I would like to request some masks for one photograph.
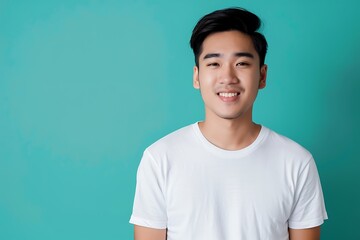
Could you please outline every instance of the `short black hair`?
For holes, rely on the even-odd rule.
[[[217,10],[202,17],[198,22],[192,31],[192,35],[190,41],[190,45],[194,53],[196,66],[199,66],[199,57],[202,51],[202,44],[206,37],[213,33],[220,32],[229,31],[234,30],[239,31],[251,37],[254,47],[257,52],[259,56],[260,62],[261,67],[264,63],[267,50],[267,42],[263,34],[259,33],[258,31],[261,25],[261,21],[258,16],[242,8],[227,8],[225,9]]]

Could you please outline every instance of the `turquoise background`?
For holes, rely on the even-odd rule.
[[[360,207],[359,116],[360,58],[359,1],[314,1],[310,0],[292,1],[279,0],[237,1],[164,1],[129,0],[119,1],[12,1],[0,0],[0,239],[8,240],[89,239],[132,239],[133,229],[128,222],[132,208],[136,170],[144,148],[167,133],[203,118],[203,106],[199,93],[192,88],[193,55],[188,44],[192,28],[201,16],[216,9],[232,6],[241,6],[253,11],[264,20],[263,30],[269,42],[267,62],[269,69],[267,87],[259,93],[254,112],[254,120],[292,138],[310,150],[315,157],[321,178],[329,217],[323,227],[323,239],[360,239],[359,224]]]

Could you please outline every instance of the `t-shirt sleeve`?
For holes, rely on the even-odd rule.
[[[295,199],[293,208],[292,213],[289,219],[289,228],[296,229],[302,229],[314,227],[321,225],[328,217],[326,212],[322,189],[317,169],[313,158],[311,158],[307,165],[302,171],[299,176],[295,192]]]
[[[167,226],[167,220],[165,199],[164,190],[164,176],[159,165],[146,149],[139,165],[137,173],[136,188],[132,214],[130,219],[130,223],[141,226],[159,229],[165,229]]]

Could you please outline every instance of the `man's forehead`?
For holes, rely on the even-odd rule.
[[[205,38],[201,47],[201,52],[200,56],[203,58],[205,55],[212,54],[218,54],[218,57],[234,56],[235,57],[243,57],[253,55],[252,57],[255,57],[257,52],[256,52],[253,41],[252,41],[251,37],[238,31],[229,31],[225,32],[220,32],[214,33]],[[238,54],[240,53],[250,53],[248,54]]]
[[[222,42],[233,41],[235,40],[239,42],[240,41],[245,44],[252,41],[251,37],[249,35],[239,31],[233,30],[231,31],[225,31],[212,33],[205,37],[203,43],[210,42],[215,42],[221,44]]]

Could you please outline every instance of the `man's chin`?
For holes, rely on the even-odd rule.
[[[219,117],[225,120],[237,120],[241,119],[242,114],[222,114],[220,115],[219,116]]]

